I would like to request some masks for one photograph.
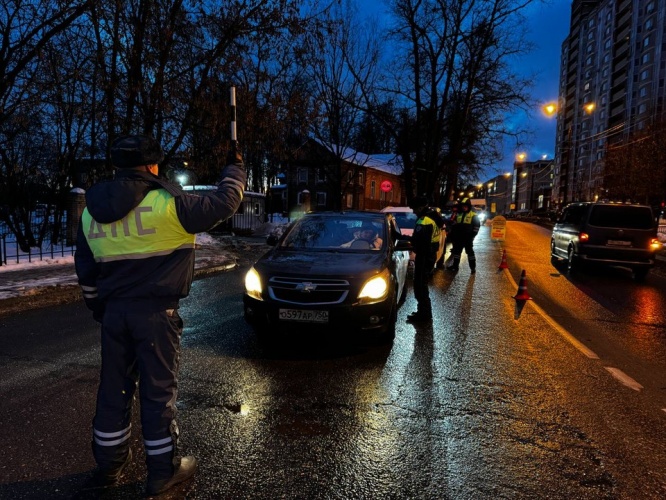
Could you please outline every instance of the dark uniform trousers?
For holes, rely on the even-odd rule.
[[[413,279],[414,295],[418,305],[417,312],[421,314],[431,315],[432,311],[431,301],[429,293],[428,281],[435,264],[436,256],[436,247],[431,245],[431,249],[429,253],[425,254],[416,251],[414,261],[414,275]]]
[[[123,305],[110,302],[104,314],[101,334],[102,364],[96,411],[93,421],[93,454],[99,466],[112,468],[124,462],[129,452],[132,404],[138,381],[141,410],[141,420],[149,479],[169,478],[173,475],[177,453],[178,429],[176,421],[177,378],[183,322],[176,309],[150,311],[150,307],[143,311],[129,310]]]
[[[451,253],[453,257],[453,262],[451,267],[457,269],[461,259],[463,248],[467,256],[470,269],[474,271],[476,268],[476,261],[474,249],[473,247],[474,235],[470,234],[460,234],[455,236],[452,247]]]

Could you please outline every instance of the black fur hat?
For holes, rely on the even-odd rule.
[[[113,165],[117,168],[132,168],[140,166],[158,164],[164,159],[164,154],[160,145],[154,138],[143,135],[129,135],[116,138],[111,145],[111,157]]]

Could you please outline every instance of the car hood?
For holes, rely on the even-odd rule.
[[[383,252],[364,253],[344,252],[304,252],[274,249],[262,257],[254,266],[260,273],[267,273],[271,275],[281,275],[332,276],[344,278],[354,278],[379,272],[385,265],[385,256]]]

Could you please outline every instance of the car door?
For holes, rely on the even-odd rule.
[[[389,219],[389,233],[391,242],[388,246],[390,252],[392,252],[392,256],[391,256],[394,266],[397,283],[396,295],[398,299],[401,297],[406,282],[409,264],[409,251],[397,250],[396,246],[401,235],[394,219]]]

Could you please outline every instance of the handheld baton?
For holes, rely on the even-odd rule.
[[[236,101],[235,88],[233,85],[230,89],[230,101],[232,117],[231,126],[231,140],[234,145],[237,140],[236,119]]]

